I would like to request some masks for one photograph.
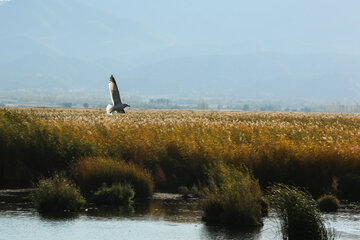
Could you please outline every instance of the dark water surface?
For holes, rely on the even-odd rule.
[[[182,200],[173,196],[167,197],[156,195],[154,199],[140,203],[128,208],[90,208],[77,214],[66,213],[60,216],[43,216],[37,212],[29,199],[29,191],[0,191],[0,240],[55,239],[72,239],[76,240],[101,239],[167,239],[237,239],[281,239],[276,219],[273,215],[264,219],[264,227],[253,233],[242,233],[234,230],[230,231],[219,227],[209,227],[201,222],[201,212],[198,200]],[[325,214],[329,227],[335,228],[340,239],[360,239],[360,205],[347,203],[337,214]]]

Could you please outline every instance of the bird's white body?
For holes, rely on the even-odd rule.
[[[127,107],[131,107],[127,104],[122,104],[119,91],[113,75],[111,75],[109,82],[109,88],[110,94],[113,104],[114,105],[108,104],[106,108],[106,112],[109,114],[113,114],[113,112],[121,113],[125,113],[125,110],[123,110]]]
[[[108,104],[106,108],[107,113],[109,114],[113,114],[113,112],[121,113],[125,113],[124,108],[130,106],[126,104],[120,104],[114,105]]]

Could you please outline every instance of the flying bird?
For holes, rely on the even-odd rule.
[[[109,84],[109,88],[110,94],[112,101],[113,105],[109,104],[107,105],[106,110],[107,113],[112,115],[114,111],[115,112],[120,113],[125,113],[125,110],[123,110],[127,107],[131,107],[127,104],[123,104],[122,101],[121,103],[120,94],[115,80],[112,74],[110,77]]]

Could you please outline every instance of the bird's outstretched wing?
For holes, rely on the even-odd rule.
[[[109,81],[109,87],[110,95],[112,99],[113,104],[114,106],[118,104],[122,104],[119,91],[115,80],[112,74]]]

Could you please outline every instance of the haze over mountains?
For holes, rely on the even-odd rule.
[[[360,33],[357,29],[360,22],[360,16],[356,11],[360,5],[357,1],[325,1],[293,3],[283,0],[271,1],[240,1],[230,0],[225,2],[200,0],[196,1],[154,1],[138,0],[134,1],[58,0],[14,0],[0,3],[0,91],[23,89],[59,89],[107,92],[107,81],[110,74],[115,74],[122,92],[144,96],[160,96],[222,98],[280,98],[315,99],[333,101],[359,101],[360,94]]]

